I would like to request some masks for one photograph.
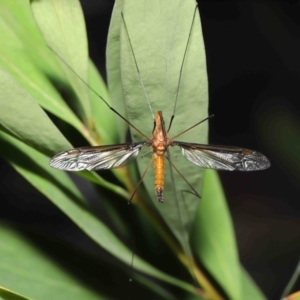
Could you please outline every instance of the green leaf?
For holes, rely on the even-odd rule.
[[[230,299],[242,299],[240,265],[234,235],[233,227],[223,191],[220,181],[216,172],[208,169],[205,173],[204,185],[202,198],[199,206],[191,238],[193,244],[193,248],[197,256],[230,297]]]
[[[54,298],[58,300],[69,299],[107,299],[90,289],[77,279],[62,269],[47,257],[46,255],[30,244],[26,238],[7,225],[0,223],[0,232],[1,238],[6,242],[1,244],[0,251],[1,260],[0,263],[0,280],[2,285],[19,293],[33,299],[53,300]],[[10,293],[6,290],[0,289],[0,296],[7,300],[19,300],[27,298]]]
[[[109,29],[106,52],[107,60],[106,64],[108,84],[109,89],[113,108],[117,110],[122,116],[126,117],[126,111],[124,102],[123,97],[123,91],[122,84],[121,71],[120,42],[120,33],[122,21],[121,18],[121,13],[123,1],[116,1],[113,10]],[[117,121],[118,127],[120,134],[120,142],[125,142],[128,126],[121,118],[117,117]]]
[[[191,237],[194,252],[210,273],[217,281],[232,300],[247,299],[264,299],[260,291],[251,280],[243,270],[240,264],[238,255],[233,226],[221,184],[216,171],[210,170],[206,170],[202,198],[198,209]],[[247,295],[256,295],[256,297],[247,297]]]
[[[247,272],[244,268],[241,268],[241,272],[242,292],[242,299],[249,300],[254,300],[252,299],[259,300],[267,300],[267,299]]]
[[[76,91],[77,97],[72,97],[71,105],[76,107],[79,113],[87,126],[93,139],[92,144],[97,144],[117,142],[118,140],[115,128],[115,116],[113,112],[108,113],[108,107],[101,98],[102,97],[105,101],[110,102],[107,90],[103,81],[95,68],[88,58],[87,44],[87,40],[84,21],[80,5],[78,1],[63,0],[58,2],[44,1],[32,2],[32,9],[37,22],[47,43],[54,52],[57,60],[60,64],[66,75],[74,91]],[[79,128],[82,134],[85,128]]]
[[[0,65],[17,80],[38,103],[47,110],[73,126],[82,132],[83,125],[66,104],[61,97],[56,89],[54,89],[50,81],[59,82],[66,82],[63,78],[63,74],[53,54],[47,46],[32,16],[30,9],[29,2],[19,0],[13,1],[5,0],[0,3]]]
[[[120,108],[121,91],[118,87],[122,86],[127,115],[130,121],[150,138],[153,127],[153,120],[147,104],[139,78],[127,36],[121,16],[121,10],[124,16],[141,76],[154,113],[160,109],[163,113],[167,127],[173,112],[179,79],[180,69],[190,30],[192,26],[192,32],[186,55],[179,92],[175,118],[170,133],[171,137],[188,128],[207,116],[207,82],[205,54],[199,16],[197,13],[193,26],[192,22],[196,4],[193,0],[188,1],[172,1],[156,2],[142,1],[134,2],[118,1],[114,9],[110,31],[110,35],[108,59],[115,59],[114,64],[108,60],[108,71],[112,72],[108,77],[110,87],[117,87],[117,91],[112,94],[112,101],[116,107]],[[181,190],[190,190],[184,180],[173,170],[175,178],[177,196],[180,200],[180,210],[184,216],[179,216],[177,201],[174,197],[173,186],[168,165],[166,165],[165,186],[165,204],[159,204],[156,198],[154,188],[154,178],[152,166],[147,173],[143,182],[155,206],[173,233],[182,244],[186,245],[186,238],[183,234],[183,228],[187,230],[197,207],[197,198],[192,195],[185,193],[184,199],[187,205],[183,206]],[[182,156],[178,151],[171,155],[172,161],[196,190],[200,193],[203,170],[194,167],[183,158],[175,156]],[[181,139],[185,141],[207,143],[207,123],[188,132]],[[139,170],[141,174],[145,171],[149,158],[138,159]],[[133,141],[145,139],[131,128]],[[113,46],[117,47],[121,47],[121,55]],[[121,68],[121,74],[114,70]],[[122,83],[118,82],[122,78]]]
[[[26,298],[21,295],[18,294],[14,292],[3,287],[0,287],[0,297],[1,295],[0,299],[9,300],[31,300],[28,298]]]
[[[77,109],[80,115],[86,120],[91,120],[91,110],[89,96],[89,92],[87,88],[82,82],[80,78],[86,83],[88,80],[88,53],[86,33],[84,19],[79,1],[75,0],[62,0],[60,1],[33,1],[31,4],[32,11],[45,40],[48,46],[50,46],[58,55],[63,61],[59,61],[67,76],[71,85],[77,94],[76,102],[72,103],[77,105]],[[69,70],[71,66],[73,71]]]
[[[102,142],[105,144],[110,144],[119,143],[119,138],[116,123],[116,118],[115,113],[109,110],[107,105],[100,99],[99,94],[106,101],[110,104],[110,99],[108,91],[106,86],[103,80],[100,76],[97,70],[92,62],[90,60],[89,71],[89,85],[94,90],[90,90],[90,95],[92,111],[93,118],[97,132],[98,132]],[[97,93],[95,95],[94,89]]]
[[[61,151],[72,147],[59,131],[53,124],[46,114],[29,94],[8,73],[0,67],[0,123],[2,128],[15,137],[45,154],[52,155],[59,151]]]

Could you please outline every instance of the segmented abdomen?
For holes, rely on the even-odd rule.
[[[154,154],[154,161],[155,179],[155,188],[158,201],[162,203],[163,202],[164,202],[163,194],[164,182],[164,156],[160,156],[155,153]]]

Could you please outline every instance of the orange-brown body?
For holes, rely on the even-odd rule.
[[[155,188],[157,197],[159,202],[164,202],[163,194],[164,186],[164,173],[165,157],[165,153],[171,141],[168,137],[167,133],[164,127],[162,112],[158,111],[156,114],[155,126],[152,139],[150,143],[153,149],[154,155],[154,160],[155,182]]]

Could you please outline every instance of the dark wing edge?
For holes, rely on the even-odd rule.
[[[139,153],[141,147],[147,145],[147,142],[137,142],[139,143],[122,144],[103,146],[86,147],[76,148],[56,154],[50,161],[50,166],[57,169],[69,171],[96,170],[101,170],[122,167],[126,165],[137,157]]]
[[[252,171],[263,170],[269,168],[271,164],[267,157],[260,153],[255,151],[243,148],[222,146],[208,145],[188,143],[174,141],[172,144],[180,147],[183,155],[187,160],[200,167],[203,168],[219,170],[238,171]]]

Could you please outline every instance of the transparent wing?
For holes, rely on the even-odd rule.
[[[147,144],[147,142],[138,142],[140,143],[123,144],[103,146],[85,147],[77,148],[62,152],[54,156],[50,161],[50,166],[55,168],[68,171],[95,170],[108,169],[121,167],[127,164],[136,158],[138,155],[141,147]]]
[[[262,154],[258,152],[252,150],[235,147],[218,146],[197,144],[190,143],[178,142],[174,141],[171,145],[176,145],[180,147],[183,155],[187,160],[200,167],[204,168],[220,170],[239,171],[253,171],[266,169],[270,167],[270,163],[268,159]]]

